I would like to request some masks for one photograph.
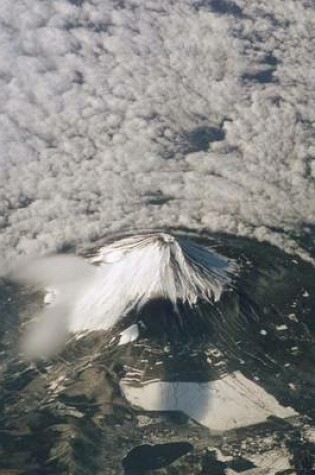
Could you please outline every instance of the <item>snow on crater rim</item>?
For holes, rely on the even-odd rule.
[[[90,331],[110,329],[133,310],[140,311],[147,303],[156,299],[162,299],[170,301],[174,311],[183,319],[178,303],[186,303],[192,308],[196,306],[198,300],[203,300],[212,305],[219,300],[222,292],[232,287],[232,280],[237,271],[235,260],[227,258],[208,248],[197,244],[187,239],[177,238],[165,233],[133,235],[102,247],[89,260],[82,257],[67,255],[56,255],[23,260],[6,273],[5,277],[10,280],[45,290],[44,308],[41,314],[34,317],[25,336],[24,351],[33,356],[41,356],[52,352],[63,344],[70,333],[80,333]],[[138,335],[136,327],[129,327],[128,331],[121,334],[121,344],[136,339]]]
[[[176,239],[172,236],[164,233],[134,236],[125,238],[103,247],[89,260],[96,265],[94,276],[78,294],[73,303],[69,325],[70,331],[98,330],[111,328],[116,322],[125,316],[134,308],[140,310],[146,303],[155,298],[164,298],[172,302],[174,309],[177,309],[177,301],[186,302],[191,306],[195,305],[198,299],[204,299],[211,304],[220,299],[221,293],[232,284],[232,277],[237,271],[236,263],[232,260],[224,257],[212,250],[185,239]]]

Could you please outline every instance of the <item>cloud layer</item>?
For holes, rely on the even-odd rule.
[[[315,223],[314,63],[312,23],[315,15],[311,0],[272,1],[162,0],[149,1],[133,0],[59,0],[53,1],[17,0],[13,3],[5,0],[0,4],[0,128],[0,256],[5,257],[57,249],[69,243],[86,242],[114,230],[179,226],[225,232],[265,239],[289,250],[294,248],[293,234]]]

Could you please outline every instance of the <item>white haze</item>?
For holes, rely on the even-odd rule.
[[[314,67],[314,11],[311,0],[260,0],[253,2],[242,0],[147,0],[41,0],[1,0],[0,5],[0,255],[5,258],[56,250],[69,243],[86,242],[112,231],[127,229],[149,229],[177,226],[227,232],[273,242],[289,251],[296,249],[292,231],[315,222],[314,101],[315,78]],[[198,141],[198,129],[207,133],[201,145]]]
[[[48,357],[57,352],[61,348],[68,338],[72,319],[73,308],[80,296],[84,295],[86,288],[92,287],[97,280],[97,268],[91,265],[85,260],[79,257],[64,255],[55,255],[46,257],[21,260],[18,265],[14,265],[2,275],[5,279],[29,286],[35,289],[47,292],[44,299],[45,306],[42,312],[33,317],[24,330],[21,342],[21,349],[24,356],[31,358]]]

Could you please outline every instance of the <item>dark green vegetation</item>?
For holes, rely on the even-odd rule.
[[[210,308],[200,303],[194,316],[196,325],[193,332],[194,320],[180,326],[170,313],[170,326],[165,325],[165,316],[159,321],[159,311],[150,326],[150,307],[135,318],[145,319],[146,327],[138,342],[125,346],[117,346],[118,332],[129,325],[124,322],[110,334],[100,332],[70,341],[61,353],[48,361],[26,362],[19,355],[19,340],[23,322],[30,318],[42,303],[42,296],[27,289],[15,287],[3,281],[0,286],[1,322],[0,331],[0,405],[0,473],[28,475],[96,474],[117,475],[121,474],[222,475],[228,467],[238,473],[264,474],[268,472],[251,460],[254,455],[280,451],[288,453],[290,468],[275,470],[278,475],[300,474],[309,475],[314,472],[315,449],[309,434],[314,421],[315,374],[314,332],[315,289],[314,270],[311,265],[287,255],[267,244],[221,236],[214,239],[198,238],[202,242],[207,241],[220,252],[238,260],[241,270],[232,291],[225,293],[220,303]],[[266,423],[216,435],[179,413],[150,413],[130,406],[121,393],[119,385],[121,378],[133,375],[133,385],[152,379],[171,381],[207,381],[217,379],[234,370],[240,370],[247,378],[254,380],[283,405],[292,407],[300,414],[293,420],[269,419]],[[219,354],[209,363],[206,352],[210,348],[216,348]],[[227,459],[221,461],[217,448]]]

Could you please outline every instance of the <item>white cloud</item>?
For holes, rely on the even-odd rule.
[[[222,13],[209,1],[104,2],[100,0],[88,0],[84,2],[17,0],[0,2],[1,59],[0,64],[0,174],[0,252],[3,257],[58,248],[66,242],[84,242],[112,230],[180,225],[252,236],[272,242],[289,249],[294,245],[285,234],[274,229],[296,230],[303,222],[314,223],[314,96],[313,48],[311,23],[314,14],[309,1],[289,0],[285,3],[266,0],[248,3],[244,0],[225,2]],[[167,196],[162,205],[151,204],[148,195]]]

